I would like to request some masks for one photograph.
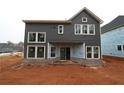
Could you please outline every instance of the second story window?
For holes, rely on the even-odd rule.
[[[58,25],[58,34],[63,34],[64,32],[64,26],[62,25]]]
[[[95,25],[94,24],[90,24],[89,27],[89,34],[95,34]]]
[[[88,25],[87,24],[83,24],[82,27],[82,34],[87,34],[88,32]]]
[[[76,24],[75,27],[75,34],[81,34],[81,25],[80,24]]]
[[[45,42],[45,33],[38,33],[38,42]]]
[[[28,41],[31,42],[36,42],[36,33],[34,32],[29,32],[28,37]]]
[[[95,25],[93,24],[75,24],[75,35],[95,35]]]
[[[45,43],[46,41],[46,32],[28,32],[28,43]]]

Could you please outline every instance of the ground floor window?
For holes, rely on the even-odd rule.
[[[28,50],[28,57],[33,57],[31,58],[35,57],[35,47],[29,47]]]
[[[37,47],[37,58],[44,58],[44,47]]]
[[[100,56],[100,51],[99,46],[87,46],[86,49],[86,58],[99,58]]]
[[[120,51],[124,51],[124,45],[117,45],[117,50]]]
[[[27,54],[28,58],[44,58],[45,56],[45,47],[43,46],[28,46],[27,52],[28,56]]]
[[[55,47],[51,47],[51,57],[55,57],[56,55],[56,48]]]

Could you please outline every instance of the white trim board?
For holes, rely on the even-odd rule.
[[[27,42],[30,43],[46,43],[46,32],[28,32],[28,37]],[[33,42],[29,41],[29,34],[31,33],[35,33],[36,35],[35,41]],[[39,42],[38,39],[38,33],[40,33],[44,34],[44,42]]]
[[[58,26],[58,34],[64,34],[64,25],[59,25]],[[60,26],[62,27],[62,33],[60,33]]]
[[[86,46],[86,51],[85,49],[86,53],[86,59],[100,59],[100,46]],[[87,58],[87,47],[91,47],[92,51],[91,49],[92,53],[92,58]],[[98,47],[98,58],[94,58],[94,50],[93,49],[94,47]]]

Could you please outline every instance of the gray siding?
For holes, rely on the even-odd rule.
[[[100,46],[100,23],[86,12],[87,11],[82,11],[84,12],[81,12],[78,16],[71,20],[73,22],[69,24],[46,24],[36,23],[38,24],[34,23],[36,24],[30,23],[26,24],[25,33],[25,37],[24,46],[25,44],[24,51],[24,56],[26,59],[27,45],[39,45],[39,43],[37,44],[38,43],[33,44],[35,43],[27,43],[28,36],[28,32],[46,32],[46,43],[44,45],[47,45],[47,43],[48,42],[83,42],[87,45],[94,46]],[[95,24],[95,35],[75,35],[74,32],[74,25],[76,24]],[[64,34],[58,34],[58,25],[64,25]],[[82,23],[82,17],[87,17],[88,21],[89,22]],[[47,46],[46,47],[46,55],[45,55],[47,58]],[[42,42],[41,44],[42,46],[43,44]]]

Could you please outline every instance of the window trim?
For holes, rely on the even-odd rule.
[[[82,17],[82,21],[82,22],[87,22],[88,21],[87,18],[88,17]],[[85,21],[83,19],[85,18],[87,20]]]
[[[87,22],[88,21],[87,18],[88,17],[82,17],[82,21],[82,22]],[[87,20],[85,21],[83,19],[85,18]]]
[[[27,58],[28,59],[45,59],[46,47],[43,45],[28,45],[27,48],[27,56],[26,54]],[[44,47],[44,57],[41,58],[37,57],[37,48],[39,47]],[[28,52],[29,48],[30,47],[35,47],[35,57],[29,57],[28,54],[29,50]]]
[[[28,43],[46,43],[46,32],[28,32]],[[29,41],[29,34],[31,33],[35,33],[36,35],[35,41],[31,42],[33,41]],[[44,42],[39,42],[38,39],[38,33],[40,33],[44,34]]]
[[[37,40],[36,41],[37,37],[36,32],[28,32],[28,43],[35,43]],[[29,41],[29,37],[30,33],[35,33],[36,36],[35,41]]]
[[[95,24],[74,24],[74,34],[77,35],[95,35]],[[89,26],[92,25],[94,26],[94,33],[92,34],[89,33]],[[80,30],[81,28],[81,33],[76,33],[76,25],[81,25]],[[87,25],[87,33],[83,33],[82,27],[84,26],[82,25]]]
[[[86,53],[86,59],[100,59],[100,46],[86,46],[86,51],[85,49]],[[92,50],[91,51],[93,52],[91,56],[93,57],[91,58],[87,58],[87,47],[91,47]],[[94,49],[92,48],[97,47],[98,47],[98,51],[99,49],[98,54],[98,58],[94,58]]]
[[[58,34],[64,34],[64,25],[58,25]],[[62,26],[62,33],[60,33],[60,26]]]

